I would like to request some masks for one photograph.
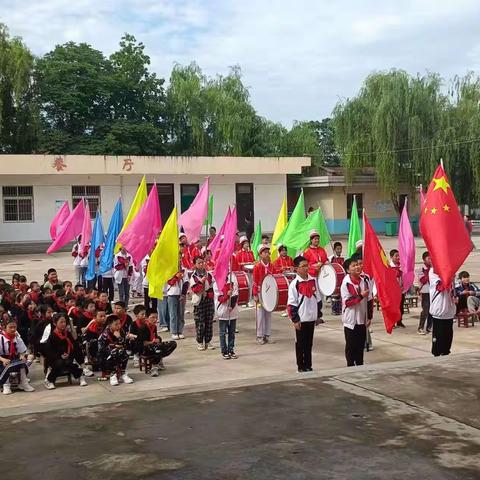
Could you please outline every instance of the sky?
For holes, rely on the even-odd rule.
[[[249,87],[252,103],[260,115],[290,127],[293,121],[318,120],[330,115],[336,103],[357,93],[365,77],[371,72],[399,68],[413,74],[431,72],[440,73],[445,80],[480,68],[480,2],[476,0],[337,0],[295,0],[74,0],[0,0],[0,21],[7,25],[12,35],[21,36],[34,54],[41,55],[68,41],[86,42],[108,55],[117,49],[121,37],[126,31],[144,43],[152,62],[151,69],[167,81],[174,63],[187,64],[194,60],[207,75],[226,74],[230,65],[238,65],[242,68],[244,84]]]

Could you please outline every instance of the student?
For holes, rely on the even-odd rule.
[[[82,359],[81,349],[77,341],[67,329],[67,322],[66,317],[63,313],[58,313],[53,316],[52,320],[55,327],[51,333],[46,345],[45,350],[46,361],[49,368],[45,381],[45,388],[49,390],[55,389],[55,382],[58,377],[64,373],[67,372],[77,379],[79,379],[80,386],[88,386],[81,367]]]
[[[114,298],[114,269],[112,268],[102,274],[102,286],[101,290],[107,293],[108,294],[108,298],[110,302],[113,302]]]
[[[223,359],[237,359],[238,357],[235,352],[235,341],[236,323],[238,315],[238,283],[235,275],[229,274],[222,290],[220,291],[216,282],[214,284],[215,309],[219,322],[219,333],[221,352]]]
[[[432,324],[432,320],[429,314],[430,301],[429,284],[429,272],[432,267],[431,259],[428,252],[426,251],[422,253],[423,266],[416,272],[419,280],[419,293],[421,297],[421,304],[422,310],[420,314],[420,318],[418,328],[418,332],[421,336],[431,332]],[[427,322],[426,332],[425,330],[425,322]]]
[[[215,238],[216,236],[216,227],[212,226],[210,226],[209,231],[209,236],[206,243],[206,247],[208,248],[208,247]]]
[[[86,292],[85,293],[85,288],[83,285],[79,284],[76,284],[74,288],[74,296],[75,296],[77,300],[83,298],[85,298]]]
[[[57,272],[54,268],[50,268],[47,272],[47,279],[43,286],[45,288],[49,288],[52,290],[54,290],[53,286],[57,285],[61,286],[64,284],[58,278]]]
[[[10,383],[10,375],[14,373],[18,374],[20,379],[18,388],[26,392],[32,392],[35,390],[28,382],[28,367],[26,360],[27,348],[21,337],[17,332],[17,323],[11,316],[7,316],[3,324],[3,329],[0,334],[0,386],[3,386],[3,394],[7,395],[12,393]]]
[[[193,270],[194,266],[192,259],[190,256],[190,251],[186,234],[182,232],[179,235],[179,242],[181,257],[181,264],[183,269],[188,270]]]
[[[121,326],[122,335],[127,337],[127,334],[133,321],[130,315],[126,314],[126,305],[123,301],[118,301],[114,303],[113,313],[119,318]]]
[[[215,348],[211,343],[213,332],[214,301],[213,284],[213,280],[212,275],[205,270],[205,263],[202,257],[195,257],[194,262],[195,268],[190,279],[190,286],[192,293],[192,304],[194,307],[194,316],[196,332],[197,350],[204,350],[208,349],[212,350]]]
[[[189,284],[187,280],[185,280],[185,271],[180,266],[180,269],[173,277],[168,280],[167,293],[168,310],[170,331],[172,340],[176,340],[185,338],[183,334],[184,325],[185,299]]]
[[[322,265],[328,262],[326,251],[319,245],[320,241],[320,237],[318,232],[315,230],[310,231],[310,245],[305,251],[303,255],[309,263],[309,275],[314,277],[318,277],[319,272]]]
[[[69,281],[65,281],[62,283],[62,287],[65,292],[65,295],[74,296],[74,292],[72,282]]]
[[[76,305],[76,311],[74,312],[72,311],[70,315],[74,323],[78,336],[82,336],[82,330],[89,325],[90,322],[95,318],[96,306],[95,302],[90,299],[78,299]]]
[[[105,311],[107,315],[111,314],[113,313],[111,305],[109,301],[108,296],[106,292],[99,292],[97,301],[95,302],[95,306],[97,310],[101,310]]]
[[[28,345],[31,329],[31,325],[33,317],[33,311],[34,305],[31,301],[29,295],[19,292],[15,298],[15,304],[11,308],[11,313],[17,324],[17,329],[18,333],[22,338],[23,342]]]
[[[292,258],[288,255],[287,248],[282,245],[278,245],[278,253],[279,255],[277,259],[273,262],[273,266],[276,272],[284,274],[285,273],[290,273],[294,271],[294,263]]]
[[[390,266],[397,270],[397,280],[400,286],[402,292],[400,308],[401,317],[394,327],[395,328],[399,327],[406,328],[406,326],[403,322],[404,308],[405,297],[405,293],[403,289],[403,273],[401,269],[401,266],[399,252],[396,248],[389,251],[390,259]]]
[[[26,276],[22,275],[19,276],[19,281],[18,288],[20,291],[21,292],[25,294],[28,291],[29,287],[27,284],[27,280]]]
[[[432,318],[433,323],[432,338],[432,354],[435,356],[449,355],[453,338],[453,320],[456,310],[453,285],[444,285],[439,276],[434,271],[432,267],[429,272],[430,306],[429,312]]]
[[[264,245],[268,245],[269,243],[269,236],[265,234],[262,234],[261,239],[261,244]]]
[[[158,310],[158,299],[149,297],[148,291],[149,289],[149,283],[147,277],[147,273],[148,265],[150,260],[150,256],[148,255],[142,260],[141,267],[143,274],[143,280],[142,284],[144,297],[144,305],[146,309],[150,309]]]
[[[99,338],[105,327],[106,319],[106,315],[104,311],[99,310],[96,313],[94,318],[86,327],[82,329],[82,336],[88,361],[92,366],[92,371],[97,371],[100,367],[99,348],[98,344]]]
[[[76,283],[86,286],[85,281],[83,270],[81,266],[82,258],[79,254],[80,247],[81,235],[79,235],[76,242],[73,246],[71,253],[71,255],[73,258],[73,264],[75,272]]]
[[[158,336],[157,332],[158,314],[156,310],[147,310],[146,315],[146,320],[138,335],[138,339],[142,349],[142,355],[150,357],[152,361],[151,377],[156,377],[159,373],[159,369],[164,370],[163,358],[168,357],[176,348],[178,344],[174,341],[169,341],[165,342]]]
[[[255,265],[253,269],[253,284],[252,291],[256,306],[256,336],[258,345],[263,345],[267,343],[275,343],[271,339],[271,312],[268,312],[264,309],[259,300],[259,295],[262,283],[264,279],[267,275],[276,273],[274,266],[270,261],[270,249],[268,245],[261,244],[258,248],[259,261]]]
[[[204,258],[207,271],[211,272],[214,270],[215,266],[215,264],[212,259],[212,254],[210,250],[206,249],[204,253]]]
[[[342,320],[346,344],[345,351],[347,366],[363,365],[364,348],[366,340],[366,329],[370,326],[370,321],[367,317],[367,305],[369,294],[369,286],[367,280],[361,276],[361,268],[357,260],[353,259],[347,259],[344,263],[344,267],[347,273],[341,285],[342,309],[343,309]]]
[[[475,284],[470,282],[470,274],[466,271],[461,271],[458,276],[460,283],[455,289],[455,295],[458,300],[456,311],[459,313],[475,312],[478,308],[480,300],[476,297],[480,295],[480,290]]]
[[[294,261],[294,266],[297,274],[294,280],[289,285],[287,310],[295,328],[296,339],[295,346],[296,357],[298,372],[300,373],[312,371],[312,350],[315,325],[319,325],[319,320],[322,316],[322,301],[316,278],[309,275],[309,264],[306,258],[302,256],[297,256]]]
[[[158,299],[157,304],[157,309],[159,320],[160,332],[170,332],[170,322],[168,308],[168,301],[167,288],[168,284],[166,283],[163,288],[163,296],[162,300]]]
[[[129,281],[133,273],[133,267],[131,264],[132,260],[131,257],[123,247],[122,247],[118,254],[114,257],[114,279],[118,286],[119,296],[120,301],[124,302],[127,308],[130,297],[130,285]]]
[[[44,332],[47,327],[51,325],[52,318],[54,313],[53,309],[49,306],[43,304],[36,307],[34,314],[35,320],[32,325],[32,332],[30,340],[30,344],[32,348],[33,354],[38,357],[40,355],[46,355],[41,342]]]
[[[251,264],[252,266],[255,262],[254,253],[250,249],[250,245],[246,236],[242,236],[240,239],[240,249],[235,255],[237,264],[240,270],[245,270],[245,265]]]
[[[337,241],[333,245],[333,255],[331,255],[329,259],[330,263],[337,263],[341,265],[343,265],[345,259],[342,255],[342,252],[343,248],[342,243]]]
[[[127,384],[133,383],[133,380],[126,371],[128,360],[128,354],[126,350],[125,338],[122,334],[121,327],[121,320],[115,315],[109,315],[107,322],[108,324],[98,340],[98,354],[102,370],[102,377],[110,376],[110,386],[118,386],[120,380]]]
[[[146,310],[145,305],[139,304],[134,307],[133,312],[135,316],[135,319],[131,325],[129,331],[131,339],[131,350],[133,354],[133,363],[134,367],[139,368],[140,355],[143,349],[140,341],[138,337],[141,330],[144,327],[146,318]]]
[[[32,301],[38,306],[41,302],[41,288],[39,283],[35,281],[31,281],[33,282],[30,282],[29,288],[27,292],[29,295]]]

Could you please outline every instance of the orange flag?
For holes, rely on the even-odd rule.
[[[431,183],[427,191],[420,215],[420,230],[431,258],[434,270],[440,277],[444,285],[450,285],[457,271],[461,266],[472,249],[472,243],[460,212],[452,190],[442,165],[438,165]]]
[[[363,214],[364,223],[363,270],[374,279],[377,289],[377,293],[387,333],[391,333],[394,326],[401,318],[400,308],[402,296],[401,289],[397,279],[397,270],[391,267],[378,238],[365,213]]]

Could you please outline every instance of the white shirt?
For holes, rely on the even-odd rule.
[[[344,326],[350,329],[354,329],[355,325],[360,325],[365,324],[367,316],[367,309],[368,297],[360,298],[361,291],[369,289],[369,282],[361,275],[359,285],[353,283],[349,274],[347,274],[343,280],[341,287],[342,309],[342,322]],[[353,299],[356,303],[350,303]],[[368,295],[370,296],[372,292]]]
[[[215,309],[217,316],[219,320],[230,320],[237,319],[238,315],[238,297],[237,302],[231,311],[229,311],[230,300],[228,300],[222,303],[218,300],[223,294],[223,292],[219,290],[216,282],[214,281],[213,287],[214,289]],[[229,278],[229,283],[232,283],[232,293],[230,297],[238,296],[239,293],[238,288],[238,283],[235,275],[231,273],[231,279]]]
[[[167,281],[166,286],[167,297],[168,296],[178,296],[182,294],[182,290],[185,283],[188,279],[187,273],[185,269],[182,269],[183,277],[177,282],[173,285],[169,285]]]
[[[288,305],[289,313],[291,313],[293,307],[296,309],[301,322],[308,322],[317,321],[319,317],[318,304],[322,298],[318,285],[317,278],[309,275],[307,280],[305,280],[297,274],[295,278],[290,284],[288,291]],[[301,293],[301,284],[309,282],[313,291],[313,295],[309,297]]]
[[[424,284],[421,283],[420,280],[425,274],[425,272],[428,267],[426,267],[424,263],[420,268],[418,268],[416,272],[420,288],[419,291],[421,294],[425,294],[430,292],[430,287],[429,280]],[[431,270],[431,269],[432,268],[428,269]]]
[[[437,291],[437,286],[441,284],[441,280],[431,267],[429,274],[429,278],[430,286],[429,284],[430,298],[430,307],[429,312],[432,317],[439,319],[453,319],[456,312],[456,306],[453,297],[454,294],[453,285],[450,285],[450,288],[442,291]]]
[[[9,357],[10,347],[10,340],[4,336],[5,335],[0,334],[0,356],[5,357]],[[14,340],[15,345],[17,354],[23,354],[27,352],[27,349],[21,337],[17,331],[16,336]]]

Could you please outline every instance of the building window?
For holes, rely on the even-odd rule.
[[[182,213],[188,209],[199,191],[199,184],[180,184],[181,196],[181,211]]]
[[[351,215],[353,200],[355,196],[357,206],[357,210],[360,217],[362,216],[363,204],[363,194],[361,193],[350,193],[352,194],[347,194],[347,218],[350,219]]]
[[[90,218],[94,219],[96,215],[97,209],[100,210],[101,206],[100,198],[100,186],[72,186],[72,204],[74,209],[83,197],[88,201],[90,213]]]
[[[33,222],[33,186],[3,186],[3,198],[4,222]]]
[[[174,195],[174,184],[157,184],[157,189],[160,206],[161,215],[162,219],[162,224],[165,224],[172,211],[174,207],[175,202]],[[148,194],[154,184],[147,184],[147,188]]]
[[[251,228],[254,224],[254,198],[253,183],[236,183],[236,199],[237,215],[238,229],[242,231],[247,231],[247,225]]]

